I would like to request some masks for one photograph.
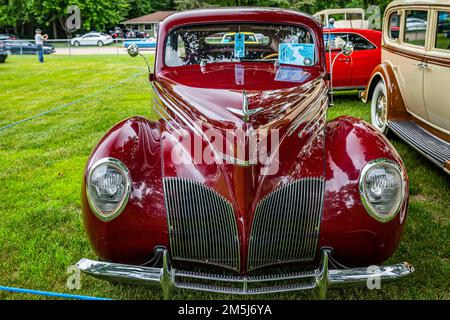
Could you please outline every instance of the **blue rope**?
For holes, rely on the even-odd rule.
[[[61,298],[67,299],[88,300],[110,300],[112,299],[106,298],[104,298],[88,296],[77,295],[67,294],[52,292],[35,290],[19,288],[14,287],[0,286],[0,291],[4,291],[16,293],[22,293],[26,294],[39,295],[48,297]]]
[[[126,79],[121,81],[120,82],[95,92],[91,94],[78,99],[73,101],[56,107],[38,114],[18,121],[4,126],[0,127],[0,131],[7,129],[20,124],[34,119],[48,114],[52,112],[57,111],[85,100],[93,97],[99,94],[117,87],[141,75],[146,72],[141,72],[143,73],[138,73],[129,78]]]

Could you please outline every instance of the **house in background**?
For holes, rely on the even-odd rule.
[[[176,11],[159,11],[150,14],[127,20],[122,23],[128,28],[136,30],[143,31],[147,33],[152,37],[157,37],[158,24],[167,17]]]

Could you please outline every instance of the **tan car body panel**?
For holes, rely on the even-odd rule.
[[[388,38],[388,27],[383,28],[382,64],[374,70],[372,77],[363,95],[363,100],[367,101],[370,97],[373,89],[381,77],[388,88],[388,109],[396,109],[388,112],[388,119],[399,118],[415,118],[416,122],[435,135],[446,141],[450,141],[450,50],[434,49],[435,41],[434,37],[437,23],[437,11],[450,11],[450,0],[431,0],[427,1],[409,0],[393,1],[386,10],[384,21],[385,26],[389,26],[389,16],[396,11],[401,13],[401,19],[399,39],[395,41]],[[428,10],[428,24],[425,47],[411,45],[403,42],[404,36],[405,10]],[[397,98],[397,94],[402,103],[392,101],[393,97]],[[425,63],[426,68],[419,68],[418,63]],[[404,112],[403,117],[400,112]]]

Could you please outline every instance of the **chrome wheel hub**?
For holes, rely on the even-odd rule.
[[[378,97],[375,110],[375,117],[376,123],[379,128],[383,128],[385,125],[386,121],[386,117],[387,103],[386,98],[384,94],[382,94]]]

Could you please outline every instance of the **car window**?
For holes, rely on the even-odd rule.
[[[423,10],[407,10],[406,13],[406,19],[404,35],[404,42],[410,44],[423,47],[425,46],[427,25],[428,25],[428,12]]]
[[[355,51],[376,49],[376,46],[369,41],[363,37],[359,35],[354,33],[336,34],[331,34],[330,41],[328,41],[329,34],[325,33],[324,35],[324,39],[326,46],[326,50],[329,50],[329,46],[331,43],[331,50],[340,50],[344,47],[347,42],[353,43]]]
[[[331,45],[331,50],[340,50],[344,47],[348,40],[348,34],[341,34],[331,33],[324,32],[324,40],[327,52],[328,51],[329,51]]]
[[[262,24],[231,24],[224,24],[193,26],[182,27],[173,31],[167,36],[165,44],[165,63],[171,67],[199,64],[204,60],[208,63],[254,61],[273,63],[273,60],[280,59],[281,63],[287,63],[286,61],[296,61],[292,64],[303,65],[297,61],[302,61],[308,66],[316,64],[315,47],[312,34],[304,28],[299,26]],[[235,39],[236,34],[244,34],[243,45],[236,46]],[[279,49],[283,53],[278,55]]]
[[[450,50],[450,12],[448,11],[439,11],[438,14],[437,26],[436,30],[436,34],[435,38],[436,40],[435,44],[435,48],[439,49]]]
[[[400,25],[401,19],[400,15],[396,12],[393,12],[389,17],[388,35],[389,39],[394,40],[398,39],[399,37]]]

